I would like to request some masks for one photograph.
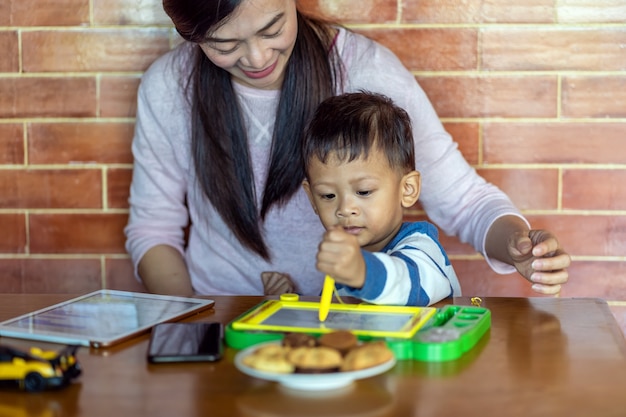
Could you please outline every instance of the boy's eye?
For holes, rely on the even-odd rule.
[[[357,195],[362,196],[367,196],[371,195],[372,191],[368,190],[363,190],[361,191],[357,191]]]
[[[333,200],[331,199],[335,198],[335,194],[330,193],[328,194],[321,194],[320,197],[324,200]]]

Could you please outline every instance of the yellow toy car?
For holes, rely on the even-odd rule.
[[[14,348],[0,345],[0,382],[15,383],[22,389],[33,392],[40,391],[50,387],[61,387],[66,385],[81,374],[81,368],[76,358],[75,354],[79,346],[70,345],[59,351],[45,351],[35,347],[31,348],[29,352],[24,352]]]

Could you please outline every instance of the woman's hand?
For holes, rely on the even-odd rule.
[[[511,234],[508,240],[507,250],[513,264],[520,274],[533,283],[532,289],[537,292],[545,294],[559,294],[562,285],[568,281],[568,273],[566,269],[571,264],[571,257],[561,248],[557,239],[551,232],[544,230],[531,230],[527,233],[519,232]]]
[[[261,273],[261,277],[264,287],[264,295],[280,295],[286,293],[295,293],[295,286],[292,281],[289,275],[273,271],[267,271]]]
[[[514,266],[520,274],[533,284],[532,289],[538,293],[547,294],[559,294],[562,284],[566,283],[569,277],[567,270],[571,262],[570,256],[564,251],[554,234],[545,230],[529,230],[528,226],[524,220],[516,216],[503,216],[496,220],[487,235],[485,247],[487,256]]]

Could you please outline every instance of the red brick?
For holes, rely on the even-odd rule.
[[[555,169],[517,169],[507,168],[505,169],[479,169],[478,173],[490,182],[502,189],[511,199],[516,206],[522,210],[554,210],[558,208],[558,198],[559,172]]]
[[[298,7],[305,13],[321,16],[327,19],[344,23],[372,23],[395,22],[397,18],[397,8],[396,1],[382,0],[350,0],[332,1],[310,0],[298,0]]]
[[[131,145],[134,128],[134,124],[130,122],[80,122],[78,123],[29,123],[28,128],[28,141],[29,163],[34,164],[76,164],[99,163],[132,163]]]
[[[109,213],[97,214],[58,214],[34,213],[29,215],[30,233],[30,249],[33,254],[51,253],[70,254],[119,254],[126,253],[124,246],[125,240],[123,230],[127,222],[127,214]]]
[[[587,117],[604,118],[608,117],[621,118],[626,117],[626,76],[615,76],[605,75],[603,76],[568,76],[563,78],[562,95],[562,109],[564,117]]]
[[[608,300],[626,300],[626,280],[622,279],[626,268],[626,263],[617,261],[574,261],[568,270],[569,278],[567,283],[561,286],[560,297],[596,297]],[[533,291],[529,282],[517,273],[502,275],[497,274],[490,269],[484,260],[453,260],[451,260],[459,279],[464,296],[499,297],[550,297]]]
[[[626,183],[626,171],[622,170],[596,169],[565,169],[563,175],[563,209],[586,210],[626,210],[626,189],[623,184]]]
[[[402,0],[403,10],[402,21],[412,23],[538,23],[549,23],[554,21],[554,0],[528,0],[523,2],[506,0]]]
[[[15,170],[0,170],[0,195],[4,196],[0,202],[0,208],[102,208],[102,197],[101,172],[97,170],[71,169],[41,170],[13,169]]]
[[[139,76],[131,77],[127,76],[111,77],[106,76],[100,80],[100,117],[135,117],[136,113],[137,92],[140,80]]]
[[[621,216],[575,215],[562,213],[541,215],[525,214],[533,229],[544,229],[553,232],[557,237],[567,252],[571,255],[602,256],[621,256],[620,251],[626,243],[622,244],[619,240],[620,236],[625,233],[626,228],[622,224],[626,224],[626,220]],[[456,237],[451,237],[439,230],[439,239],[446,252],[452,256],[463,257],[476,256],[477,252],[469,244],[463,243]],[[422,213],[410,211],[403,217],[407,221],[431,221]],[[602,239],[613,234],[611,241],[606,242]],[[581,238],[587,234],[593,234],[590,238],[586,237]]]
[[[105,288],[109,289],[118,290],[138,292],[147,292],[146,288],[142,283],[135,279],[133,265],[129,258],[106,258],[106,284]]]
[[[521,123],[484,123],[483,128],[484,158],[485,163],[499,164],[504,163],[571,163],[608,164],[612,163],[621,164],[626,163],[626,144],[624,140],[624,125],[620,123]]]
[[[557,108],[557,86],[556,77],[548,76],[494,76],[477,77],[453,76],[424,76],[418,77],[418,81],[426,92],[440,117],[555,117]]]
[[[626,262],[622,261],[575,261],[568,270],[570,278],[567,284],[562,287],[561,297],[596,297],[608,300],[626,300],[626,281],[624,278],[626,271]]]
[[[626,228],[626,221],[620,216],[550,215],[528,215],[532,228],[549,230],[555,233],[561,244],[570,255],[576,256],[581,253],[591,256],[620,256],[624,253],[623,232]],[[543,296],[531,290],[529,283],[517,273],[500,275],[492,271],[482,257],[475,259],[461,259],[471,254],[471,249],[468,245],[465,250],[457,250],[463,247],[456,239],[440,234],[441,243],[450,257],[462,286],[463,294],[467,296],[505,296],[528,297]],[[623,271],[626,266],[626,262],[606,260],[597,261],[574,261],[568,270],[570,277],[568,283],[562,287],[561,296],[568,297],[597,297],[615,300],[626,300],[626,282]],[[424,220],[421,216],[408,216],[407,221]],[[607,235],[612,240],[605,242]]]
[[[56,0],[52,1],[30,0],[0,0],[0,26],[67,26],[80,25],[89,23],[89,0]]]
[[[99,25],[172,25],[171,21],[163,9],[162,1],[146,0],[93,0],[93,12],[94,24]]]
[[[95,80],[91,77],[27,77],[23,78],[0,78],[0,118],[7,117],[86,117],[95,116],[96,106],[96,95]]]
[[[541,297],[542,295],[533,291],[530,286],[533,285],[518,273],[502,275],[495,273],[483,258],[475,260],[464,260],[452,259],[451,261],[461,285],[462,295],[470,297],[478,296],[481,297]]]
[[[461,122],[448,122],[443,124],[446,130],[458,144],[460,150],[464,157],[470,164],[474,165],[479,163],[479,124],[471,122],[467,123]]]
[[[80,31],[49,30],[28,32],[22,33],[22,52],[24,72],[103,71],[143,71],[159,56],[170,49],[169,37],[170,33],[167,29],[156,29],[87,29]]]
[[[24,164],[24,147],[23,130],[21,124],[0,124],[0,164]]]
[[[19,71],[19,60],[18,39],[17,32],[13,31],[0,31],[0,51],[2,51],[2,58],[0,61],[0,72],[15,72]]]
[[[569,281],[561,287],[560,297],[596,297],[611,300],[626,300],[626,281],[619,278],[624,276],[626,263],[615,261],[575,261],[568,269]],[[477,260],[453,260],[451,260],[460,282],[464,296],[499,297],[550,297],[533,291],[529,282],[517,273],[502,275],[497,274],[491,270],[483,259]]]
[[[485,70],[543,71],[550,70],[605,71],[626,69],[626,49],[622,47],[626,42],[626,30],[622,28],[613,28],[539,29],[534,27],[518,29],[482,29],[482,36],[482,65]]]
[[[626,251],[626,217],[618,215],[586,214],[569,214],[539,216],[529,214],[529,219],[534,228],[551,230],[558,238],[565,250],[572,256],[592,256],[597,257],[601,256],[622,257]]]
[[[24,214],[18,213],[0,213],[0,231],[2,231],[2,237],[0,240],[0,253],[11,253],[16,254],[21,253],[25,253],[27,244],[26,233],[26,222]]]
[[[458,29],[382,29],[358,30],[362,33],[388,47],[394,52],[408,69],[413,70],[425,71],[429,70],[440,71],[473,70],[477,69],[477,31],[473,29]]]
[[[22,281],[19,273],[16,269],[14,265],[14,260],[10,259],[6,259],[0,258],[0,275],[1,273],[3,278],[0,282],[0,293],[17,294],[23,293]]]
[[[626,19],[626,4],[620,0],[559,0],[557,3],[557,15],[559,23],[616,23],[623,24]]]
[[[129,206],[128,201],[130,189],[130,185],[132,178],[132,168],[112,168],[107,170],[107,200],[108,208],[118,208],[127,209]]]
[[[0,273],[3,278],[0,282],[0,292],[11,293],[29,293],[48,294],[55,293],[80,294],[102,289],[101,278],[101,269],[99,259],[36,259],[0,259]]]

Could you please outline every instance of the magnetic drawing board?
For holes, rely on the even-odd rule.
[[[327,319],[323,323],[319,319],[319,302],[268,300],[231,323],[233,329],[240,330],[272,331],[285,332],[326,333],[340,329],[348,329],[357,335],[375,337],[386,337],[409,338],[436,313],[436,307],[388,306],[365,304],[331,304]]]
[[[476,354],[475,348],[489,331],[491,326],[491,311],[474,304],[472,306],[456,305],[449,305],[436,309],[436,313],[429,318],[426,323],[419,325],[416,333],[411,337],[370,337],[369,332],[365,335],[359,335],[359,340],[384,340],[393,353],[397,360],[413,360],[427,362],[452,362],[471,350]],[[256,344],[282,340],[285,332],[250,330],[236,330],[231,322],[225,328],[225,341],[228,346],[237,349],[245,349]],[[307,333],[318,334],[322,331],[318,329]],[[455,366],[447,366],[447,372],[456,367],[458,362]],[[243,315],[248,316],[250,312]]]
[[[0,323],[0,336],[4,336],[57,343],[76,344],[98,348],[112,345],[149,330],[153,326],[162,322],[177,320],[205,309],[211,308],[214,304],[213,300],[179,297],[111,290],[99,290]]]

